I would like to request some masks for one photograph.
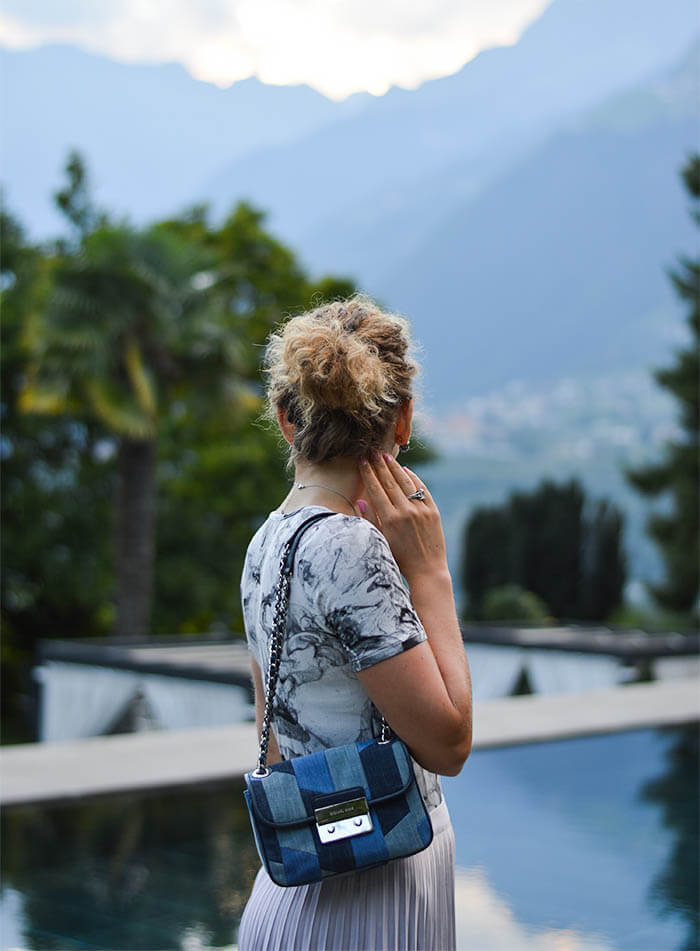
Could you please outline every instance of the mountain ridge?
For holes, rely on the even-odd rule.
[[[381,188],[409,184],[411,180],[444,166],[450,159],[477,157],[485,148],[506,149],[518,136],[546,135],[567,116],[675,61],[687,43],[687,26],[694,21],[695,7],[687,0],[674,0],[661,12],[654,1],[554,0],[513,46],[484,50],[453,75],[428,81],[411,93],[395,90],[369,104],[363,112],[296,141],[284,153],[263,149],[233,162],[202,187],[200,195],[222,215],[238,197],[270,210],[269,224],[304,254],[304,237],[334,211],[363,200]],[[606,25],[613,19],[615,28],[606,34]],[[589,20],[589,28],[583,32],[580,24]]]
[[[220,165],[223,155],[242,154],[264,144],[279,146],[318,126],[362,108],[371,97],[359,94],[338,105],[308,86],[270,86],[251,76],[222,90],[212,84],[192,79],[181,64],[126,64],[64,44],[53,44],[33,50],[17,51],[0,47],[0,67],[3,79],[3,181],[8,203],[35,237],[45,237],[62,229],[61,221],[51,202],[51,193],[58,187],[69,148],[77,147],[85,155],[99,201],[116,214],[127,214],[140,222],[173,213],[196,200],[197,183]],[[43,117],[40,130],[36,127],[36,115]]]
[[[631,94],[629,90],[590,111],[587,125],[581,117],[553,134],[542,146],[488,185],[478,196],[453,209],[393,271],[376,280],[376,293],[410,313],[426,351],[426,371],[434,403],[445,406],[450,400],[450,381],[470,375],[469,392],[478,392],[511,379],[550,379],[559,374],[587,376],[663,362],[677,336],[668,332],[679,308],[664,268],[696,240],[679,171],[698,133],[692,97],[680,115],[650,113],[645,122],[614,124],[600,119]],[[636,89],[638,98],[645,88],[648,100],[654,98],[654,90],[674,76],[679,87],[686,83],[683,69],[669,72]],[[697,70],[700,46],[696,43],[681,65],[686,70]],[[451,307],[463,315],[462,321],[444,317]]]

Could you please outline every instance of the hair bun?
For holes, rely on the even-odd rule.
[[[292,456],[318,462],[340,456],[359,456],[381,445],[401,405],[412,398],[412,382],[418,368],[411,356],[411,337],[407,321],[401,316],[384,312],[367,297],[357,295],[347,300],[331,302],[292,318],[271,335],[266,349],[264,367],[267,378],[268,417],[276,420],[278,411],[283,409],[294,426]]]
[[[324,325],[318,324],[309,330],[302,341],[290,341],[285,353],[290,381],[297,384],[300,409],[307,418],[316,409],[343,410],[351,417],[379,411],[381,395],[386,388],[386,368],[373,345],[355,334],[349,333],[338,319]]]

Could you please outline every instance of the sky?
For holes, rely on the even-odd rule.
[[[319,0],[3,0],[0,16],[0,45],[23,49],[54,42],[68,43],[125,62],[158,63],[175,61],[184,65],[195,78],[224,86],[253,75],[267,83],[283,85],[305,83],[336,100],[362,90],[381,96],[392,84],[412,89],[428,79],[453,73],[484,48],[515,43],[525,27],[537,17],[551,0]]]

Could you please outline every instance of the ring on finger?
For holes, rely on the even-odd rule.
[[[422,487],[407,496],[407,499],[417,501],[423,501],[425,498],[425,491]]]

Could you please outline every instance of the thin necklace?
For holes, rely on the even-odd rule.
[[[308,488],[317,487],[325,489],[334,493],[340,496],[346,500],[354,512],[356,511],[354,503],[345,495],[338,490],[324,484],[312,483],[307,484],[299,483],[295,483],[294,488],[302,490]]]

